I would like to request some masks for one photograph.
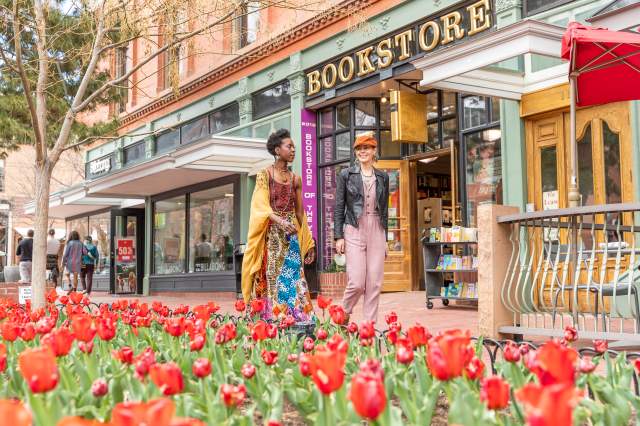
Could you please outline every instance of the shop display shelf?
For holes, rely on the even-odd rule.
[[[434,273],[448,273],[446,272],[455,273],[461,273],[478,272],[478,269],[425,269],[425,272]]]
[[[466,301],[473,301],[477,302],[479,298],[475,297],[462,297],[454,296],[456,297],[440,296],[429,296],[426,302],[426,306],[429,310],[433,308],[433,304],[432,300],[437,299],[441,299],[444,306],[448,306],[449,305],[449,301],[453,300]]]
[[[477,241],[473,241],[453,242],[443,242],[441,241],[437,242],[423,241],[422,243],[425,245],[431,245],[435,246],[442,245],[477,245],[478,243]]]

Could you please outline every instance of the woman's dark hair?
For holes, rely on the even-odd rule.
[[[80,238],[79,233],[76,231],[72,231],[70,234],[69,240],[78,240],[79,242]]]
[[[267,144],[267,149],[269,153],[273,156],[277,156],[275,149],[281,145],[284,139],[289,138],[290,140],[291,136],[289,130],[285,129],[279,129],[273,133],[268,137]]]

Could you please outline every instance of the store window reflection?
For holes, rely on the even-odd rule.
[[[186,197],[185,195],[164,200],[156,201],[154,209],[153,246],[154,266],[154,274],[165,274],[180,273],[184,272],[185,254],[185,207]]]
[[[231,270],[233,266],[233,249],[234,245],[233,236],[233,213],[234,203],[233,184],[226,185],[190,194],[189,222],[190,226],[189,239],[190,243],[189,248],[189,272],[202,272]]]
[[[90,233],[93,242],[96,246],[98,250],[99,256],[98,262],[94,273],[101,275],[109,275],[110,259],[110,223],[111,219],[109,211],[101,214],[95,215],[89,217],[89,225]]]
[[[502,180],[501,143],[501,132],[499,128],[492,128],[465,135],[466,157],[467,214],[469,226],[477,227],[477,206],[484,203],[491,203],[502,204]]]

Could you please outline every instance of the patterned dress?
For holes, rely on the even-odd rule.
[[[252,299],[265,300],[265,307],[261,314],[262,319],[267,320],[280,318],[291,314],[298,324],[313,323],[313,310],[306,280],[305,281],[300,245],[297,234],[289,236],[275,223],[270,222],[266,234],[266,242],[262,259],[262,267],[260,271],[255,277]],[[275,214],[292,223],[296,220],[295,209],[295,200],[296,196],[293,179],[283,184],[278,182],[269,175],[269,195],[271,207]]]

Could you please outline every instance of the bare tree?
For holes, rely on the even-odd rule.
[[[248,1],[244,0],[63,0],[0,0],[0,87],[0,95],[10,97],[16,108],[0,107],[0,149],[5,150],[24,144],[32,144],[35,148],[35,231],[33,265],[33,306],[40,307],[45,304],[45,282],[46,240],[52,173],[65,150],[117,130],[117,121],[109,120],[89,126],[83,124],[82,116],[117,101],[122,94],[122,88],[132,88],[131,75],[149,67],[162,54],[167,58],[162,67],[156,67],[154,72],[168,72],[176,94],[180,83],[177,63],[178,49],[198,37],[222,33],[223,26],[252,10],[270,7],[289,8],[304,11],[321,11],[326,1],[276,0]],[[144,54],[125,73],[112,74],[110,64],[117,49],[127,46],[135,40],[142,42]]]

